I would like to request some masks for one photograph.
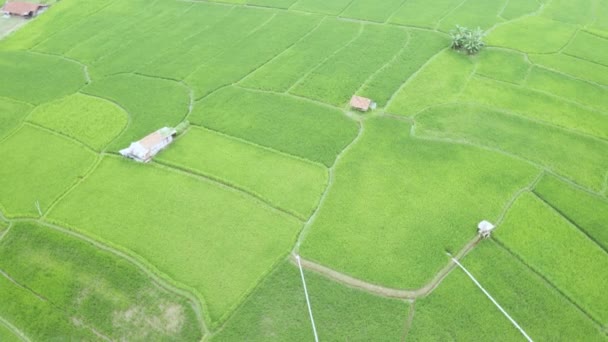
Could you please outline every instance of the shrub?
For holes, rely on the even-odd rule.
[[[474,30],[461,26],[457,25],[455,30],[451,30],[450,34],[452,38],[452,48],[456,50],[463,51],[470,55],[477,54],[484,46],[483,38],[485,37],[485,32],[478,27]]]

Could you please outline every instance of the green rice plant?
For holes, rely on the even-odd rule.
[[[69,188],[76,181],[85,174],[95,160],[95,155],[86,148],[61,137],[30,126],[25,126],[5,140],[0,143],[0,159],[3,166],[0,171],[0,207],[4,207],[3,213],[9,217],[27,216],[34,217],[40,216],[34,203],[38,202],[42,211],[46,211],[56,198]]]
[[[112,150],[117,150],[127,147],[132,141],[136,141],[153,132],[165,126],[173,127],[183,120],[188,111],[190,99],[187,88],[181,84],[172,81],[129,74],[123,74],[105,78],[94,82],[83,89],[84,93],[103,98],[116,103],[129,113],[130,123],[126,130],[108,147]]]
[[[539,170],[521,161],[475,147],[417,139],[409,136],[410,125],[399,120],[385,119],[366,119],[362,137],[340,161],[335,170],[335,180],[301,248],[301,253],[304,257],[365,281],[394,288],[418,289],[428,283],[446,263],[445,251],[457,252],[475,235],[478,222],[484,219],[495,221],[511,197],[520,189],[532,182]]]
[[[537,1],[521,0],[509,0],[506,6],[500,15],[503,19],[512,20],[521,17],[525,15],[529,15],[533,13],[539,9],[542,3]]]
[[[233,9],[225,16],[216,15],[217,22],[212,22],[208,29],[198,34],[185,38],[178,48],[161,51],[161,54],[146,65],[142,65],[138,70],[146,74],[169,78],[182,79],[189,75],[197,67],[209,61],[224,51],[229,50],[242,41],[258,27],[271,18],[272,12],[261,10],[238,8]]]
[[[383,298],[343,286],[312,272],[305,272],[307,288],[314,314],[319,340],[339,341],[337,340],[362,341],[380,340],[393,341],[401,339],[408,310],[408,303],[399,300]],[[212,337],[210,341],[242,341],[244,336],[250,341],[280,341],[293,340],[302,341],[314,339],[308,315],[304,292],[299,271],[295,265],[284,262],[265,279],[229,320],[221,331]]]
[[[487,44],[490,46],[495,46],[513,49],[528,53],[554,53],[559,51],[562,47],[566,45],[576,31],[576,26],[536,16],[529,16],[505,23],[495,28],[487,37]],[[550,31],[552,34],[545,34]]]
[[[602,189],[605,174],[608,169],[608,159],[605,152],[608,144],[604,141],[577,134],[510,114],[500,113],[486,107],[459,104],[432,108],[420,114],[416,119],[418,124],[416,130],[418,135],[452,139],[460,141],[465,141],[500,150],[516,155],[540,165],[574,181],[579,184],[593,190],[598,191]]]
[[[507,215],[506,219],[499,230],[495,234],[497,240],[518,256],[531,268],[542,275],[582,309],[586,313],[595,319],[600,325],[605,327],[608,322],[608,298],[604,295],[603,290],[608,282],[608,275],[605,271],[608,267],[608,254],[597,245],[584,234],[536,196],[528,193],[518,199]]]
[[[125,22],[127,12],[133,15],[133,4],[143,6],[143,1],[139,0],[135,1],[123,2],[116,1],[107,3],[101,8],[87,16],[85,20],[81,20],[73,21],[71,25],[65,27],[59,31],[44,37],[41,41],[32,47],[32,50],[42,52],[62,55],[79,44],[92,38],[100,34],[104,34],[108,29],[120,26],[123,30],[128,22]],[[70,11],[79,12],[78,8],[73,9],[71,7],[63,10],[66,16],[71,15]],[[49,15],[53,16],[56,12],[50,11],[38,19],[40,19]],[[57,21],[53,21],[52,26],[58,25]],[[150,9],[155,10],[154,5]],[[113,44],[119,44],[117,41]],[[56,7],[53,4],[52,8]],[[133,25],[132,21],[129,22]]]
[[[119,107],[108,101],[78,93],[37,107],[27,119],[32,122],[76,139],[96,150],[101,150],[120,134],[127,124],[129,115]]]
[[[287,12],[279,12],[269,22],[242,41],[209,60],[201,67],[187,77],[186,81],[194,88],[197,98],[201,98],[222,87],[237,82],[263,65],[292,45],[316,26],[322,18],[318,16],[304,15]]]
[[[604,38],[585,31],[579,31],[574,39],[564,50],[565,53],[588,61],[597,63],[608,68],[608,38]]]
[[[483,76],[501,81],[518,84],[522,84],[531,66],[526,60],[524,55],[516,52],[494,49],[487,49],[480,56],[477,63],[476,73]]]
[[[225,319],[270,268],[291,249],[301,225],[300,221],[261,202],[242,192],[188,173],[165,167],[137,163],[119,157],[106,157],[92,174],[57,205],[49,215],[49,219],[62,225],[70,227],[94,238],[125,249],[153,265],[163,275],[196,291],[205,305],[205,312],[212,327]]]
[[[0,321],[0,340],[8,342],[20,342],[21,338],[17,335],[8,327],[4,325]]]
[[[361,35],[346,48],[342,50],[313,71],[290,91],[294,94],[339,106],[344,106],[369,77],[391,60],[401,49],[406,42],[408,36],[407,31],[386,26],[366,25]]]
[[[551,176],[546,176],[541,181],[534,189],[535,194],[541,198],[550,205],[562,215],[584,232],[599,245],[608,252],[608,231],[606,228],[606,222],[608,222],[608,201],[604,198],[582,191],[571,185]]]
[[[532,62],[542,67],[558,71],[570,75],[574,77],[603,85],[608,87],[608,67],[603,66],[598,64],[564,54],[553,54],[549,55],[539,54],[537,55],[528,55]]]
[[[358,93],[373,100],[380,106],[386,105],[392,95],[398,90],[401,85],[427,62],[433,55],[437,53],[446,46],[447,40],[442,36],[433,32],[418,30],[411,30],[409,33],[410,37],[407,44],[398,56],[385,67],[372,76],[364,85]]]
[[[520,333],[500,312],[461,270],[455,268],[428,297],[422,298],[415,302],[415,312],[412,324],[407,334],[407,341],[446,341],[450,340],[463,341],[521,341],[522,337]]]
[[[347,17],[384,23],[400,6],[404,2],[401,0],[384,0],[380,2],[375,0],[353,0],[340,15],[342,17]]]
[[[357,35],[360,28],[360,24],[344,22],[334,19],[325,19],[322,24],[308,36],[275,59],[258,69],[250,76],[240,83],[245,86],[255,88],[280,92],[285,92],[308,72],[334,53],[343,47]]]
[[[5,39],[0,40],[0,49],[7,50],[30,49],[48,38],[48,37],[72,26],[75,22],[84,21],[92,14],[100,10],[112,2],[112,0],[92,0],[85,3],[75,0],[63,0],[50,7],[44,15],[37,18],[21,29],[11,35]]]
[[[388,112],[400,115],[409,116],[413,115],[421,111],[430,106],[452,101],[465,86],[474,69],[474,65],[468,57],[460,54],[455,54],[448,51],[443,51],[436,55],[426,63],[415,73],[408,79],[404,85],[394,96],[393,100],[389,104],[387,108]]]
[[[18,283],[45,299],[58,311],[65,313],[65,323],[77,331],[80,325],[85,325],[89,329],[115,340],[200,340],[202,333],[202,328],[192,307],[193,303],[159,286],[142,271],[126,261],[106,251],[102,251],[87,242],[49,228],[31,223],[17,223],[0,242],[0,268]],[[31,316],[30,321],[19,321],[19,328],[26,329],[44,326],[43,319],[38,320]]]
[[[0,79],[4,80],[0,84],[0,96],[9,98],[33,104],[40,104],[75,92],[85,84],[85,79],[82,67],[75,63],[53,56],[39,55],[27,52],[0,51],[0,71]]]
[[[608,114],[608,89],[583,81],[568,77],[562,74],[550,71],[543,68],[533,67],[527,79],[526,86],[533,89],[543,91],[580,104]]]
[[[21,102],[9,99],[9,98],[0,97],[0,140],[18,126],[28,113],[30,113],[34,106]]]
[[[129,44],[122,45],[93,65],[92,69],[96,74],[109,75],[124,72],[133,72],[150,63],[163,54],[167,50],[176,51],[184,53],[189,50],[190,46],[183,44],[184,37],[189,37],[194,34],[199,34],[214,25],[229,13],[230,8],[208,4],[193,5],[183,2],[176,2],[179,6],[163,9],[163,23],[156,24],[150,29],[138,36],[136,40]],[[171,24],[171,30],[167,30],[167,20]],[[191,63],[190,68],[194,69]],[[164,47],[159,50],[159,46]]]
[[[0,301],[2,304],[0,307],[0,316],[5,319],[10,320],[11,324],[18,326],[23,333],[29,338],[43,341],[62,340],[81,340],[94,341],[98,339],[94,333],[82,326],[77,326],[70,322],[70,318],[65,313],[58,309],[51,303],[40,298],[26,288],[20,287],[0,273]]]
[[[395,11],[388,21],[395,24],[431,28],[436,28],[442,18],[449,13],[463,1],[457,0],[434,0],[432,6],[430,6],[427,0],[406,0],[400,8]]]
[[[603,20],[598,16],[589,29],[594,31],[595,32],[603,32],[604,36],[608,36],[608,22],[605,20]],[[600,1],[596,3],[596,13],[608,13],[608,2],[604,1]]]
[[[299,0],[290,8],[294,10],[324,14],[333,15],[337,15],[341,13],[351,2],[351,0],[334,0],[330,1],[324,0]]]
[[[463,264],[492,296],[524,330],[533,340],[556,341],[569,341],[577,340],[582,338],[587,341],[605,341],[606,337],[594,322],[550,284],[493,240],[487,240],[480,244],[464,259]],[[462,272],[460,269],[453,272]]]
[[[282,209],[292,213],[305,220],[311,215],[316,206],[328,180],[327,169],[321,165],[315,164],[254,145],[217,133],[196,127],[189,130],[187,135],[179,139],[170,149],[160,155],[156,160],[190,170],[200,174],[214,178],[256,194]]]
[[[479,27],[473,30],[462,26],[456,25],[456,29],[450,31],[450,35],[452,39],[452,43],[451,47],[456,50],[465,52],[470,55],[478,54],[485,45],[483,41],[485,34]]]
[[[252,5],[266,7],[278,8],[285,9],[290,8],[290,6],[294,4],[297,0],[247,0],[247,5]]]
[[[566,0],[553,0],[548,2],[542,12],[542,16],[558,21],[583,26],[593,23],[595,18],[595,13],[599,13],[595,8],[597,1],[589,0],[570,1]]]
[[[447,16],[442,18],[439,24],[438,28],[447,33],[457,25],[460,25],[466,27],[480,27],[480,31],[489,29],[494,25],[503,21],[498,15],[504,6],[504,1],[471,0],[467,0],[451,11]]]
[[[165,10],[171,12],[173,7],[180,6],[184,6],[174,2],[159,2],[143,4],[139,0],[136,2],[123,2],[120,6],[115,9],[109,8],[105,15],[114,17],[115,21],[112,25],[91,32],[91,36],[85,40],[77,41],[73,47],[64,53],[65,56],[78,60],[88,65],[92,65],[113,53],[115,51],[135,43],[145,36],[147,32],[155,30],[160,26],[175,24],[165,20],[164,14]],[[70,30],[65,34],[79,34]]]
[[[473,77],[468,84],[462,94],[461,99],[466,101],[479,103],[489,107],[507,110],[532,119],[542,121],[578,132],[595,136],[601,138],[608,138],[608,117],[601,112],[597,112],[553,96],[517,86],[482,78]]]
[[[339,110],[309,102],[286,95],[281,95],[245,90],[234,87],[227,87],[198,102],[190,118],[193,123],[273,149],[324,164],[329,167],[333,164],[336,157],[357,135],[357,124],[349,119]]]

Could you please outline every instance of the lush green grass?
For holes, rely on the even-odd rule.
[[[554,177],[544,177],[542,181],[535,187],[534,192],[563,216],[576,225],[607,251],[608,251],[608,229],[606,229],[606,222],[608,222],[608,201],[604,198],[590,194],[561,181]]]
[[[32,122],[76,139],[96,150],[101,150],[111,142],[115,137],[119,135],[128,122],[128,114],[124,112],[121,108],[110,102],[99,98],[79,94],[75,94],[47,104],[37,107],[32,113],[28,120]]]
[[[535,67],[531,71],[526,83],[526,86],[534,89],[543,91],[575,102],[594,109],[608,114],[608,89],[583,81],[572,78],[566,77],[564,75],[541,68]]]
[[[27,49],[31,48],[45,40],[51,36],[71,26],[76,22],[83,21],[93,13],[110,4],[114,0],[92,0],[84,2],[76,0],[63,0],[53,5],[41,16],[37,18],[20,30],[0,42],[0,48],[4,49]]]
[[[271,18],[273,12],[269,11],[233,8],[225,16],[217,15],[216,20],[205,30],[199,34],[186,36],[179,48],[168,50],[162,50],[158,56],[149,63],[138,68],[141,72],[162,77],[183,79],[195,70],[195,68],[203,64],[208,64],[210,60],[224,51],[232,49],[235,45],[244,40],[259,26]],[[227,8],[222,5],[215,7]]]
[[[321,165],[315,164],[254,145],[207,130],[196,128],[192,128],[169,149],[158,158],[161,162],[172,164],[222,181],[256,194],[277,206],[304,219],[310,216],[326,186],[328,179],[327,169]]]
[[[468,102],[477,102],[493,108],[508,110],[529,118],[542,121],[579,132],[603,138],[608,138],[608,117],[604,114],[563,100],[550,95],[531,90],[526,88],[477,77],[473,77],[468,84],[462,95],[461,99]]]
[[[269,22],[242,41],[214,57],[187,77],[187,81],[194,89],[198,99],[222,87],[237,82],[285,50],[314,28],[322,18],[318,16],[302,15],[281,12],[277,14]]]
[[[432,56],[449,44],[445,37],[435,33],[421,30],[411,30],[409,33],[409,39],[407,45],[399,55],[365,83],[359,93],[361,95],[373,99],[380,106],[385,106],[391,96],[396,92],[406,79],[410,77],[415,72]]]
[[[608,38],[604,38],[585,31],[579,31],[573,41],[564,49],[565,53],[578,57],[582,59],[600,64],[608,68]]]
[[[10,320],[13,325],[19,325],[25,335],[29,338],[44,341],[80,340],[94,341],[99,339],[93,333],[82,326],[77,326],[73,324],[65,313],[53,306],[53,304],[38,297],[30,291],[15,284],[1,274],[0,275],[0,301],[2,304],[0,307],[0,316]]]
[[[288,8],[296,2],[298,0],[247,0],[247,4],[252,5],[256,5],[258,6],[269,7],[286,9]]]
[[[441,20],[439,27],[442,31],[448,32],[453,29],[458,25],[475,28],[479,27],[485,31],[497,23],[503,21],[503,20],[497,16],[505,4],[505,0],[496,1],[478,0],[467,0],[453,10],[449,15]]]
[[[225,318],[270,267],[291,248],[301,223],[285,214],[272,209],[244,194],[192,176],[151,165],[140,164],[121,158],[107,157],[92,175],[57,205],[50,215],[52,220],[74,227],[87,234],[126,248],[149,262],[169,277],[198,291],[204,297],[207,312],[213,324]]]
[[[537,197],[531,194],[526,194],[517,200],[509,212],[505,221],[496,234],[498,241],[505,244],[507,248],[520,257],[530,267],[544,276],[586,312],[605,327],[608,323],[608,298],[604,294],[605,287],[608,282],[608,275],[605,271],[608,267],[608,254],[597,245],[576,227],[571,224]]]
[[[423,136],[429,136],[462,140],[489,147],[499,149],[535,162],[588,188],[598,191],[602,189],[605,175],[608,170],[608,159],[605,151],[608,147],[608,143],[603,141],[576,134],[519,117],[472,105],[451,105],[430,109],[417,117],[417,133]]]
[[[344,106],[369,77],[391,60],[395,55],[399,53],[403,45],[407,43],[408,35],[407,31],[391,27],[371,25],[366,25],[361,35],[346,48],[342,50],[313,71],[294,88],[291,92],[298,95],[339,106]]]
[[[188,90],[182,85],[176,82],[160,79],[145,77],[132,74],[122,74],[95,81],[84,89],[85,93],[115,102],[126,110],[130,117],[130,122],[126,130],[113,143],[109,148],[116,150],[127,147],[133,141],[137,140],[162,127],[167,126],[171,127],[177,125],[188,113],[189,99]]]
[[[267,90],[282,92],[286,91],[292,86],[308,72],[314,68],[338,50],[342,48],[357,35],[361,27],[360,24],[341,22],[335,19],[325,19],[323,23],[308,36],[274,60],[255,71],[252,75],[241,82],[244,86]]]
[[[415,302],[415,313],[412,326],[409,331],[407,337],[407,341],[522,341],[522,336],[462,271],[457,269],[452,272],[428,297],[422,298]]]
[[[516,52],[494,49],[489,49],[482,52],[478,60],[476,73],[483,76],[501,81],[518,84],[522,84],[531,66],[526,61],[524,55]]]
[[[504,18],[510,20],[520,17],[524,15],[530,14],[539,9],[542,3],[538,1],[522,0],[509,0],[501,15]]]
[[[466,84],[474,69],[473,61],[469,57],[450,50],[445,50],[431,60],[420,69],[405,85],[395,96],[393,100],[388,106],[387,111],[395,114],[411,116],[421,111],[430,106],[448,102],[455,98]]]
[[[305,272],[307,287],[320,340],[335,341],[399,341],[402,336],[409,305],[402,301],[382,298],[343,286],[313,273]],[[270,274],[236,312],[219,334],[213,337],[211,341],[242,341],[244,337],[248,341],[302,341],[314,339],[309,318],[301,279],[297,267],[286,261]]]
[[[397,24],[432,28],[436,27],[441,19],[462,2],[459,0],[438,0],[434,1],[432,6],[425,0],[408,0],[396,11],[395,11],[389,20],[389,22]]]
[[[598,83],[605,86],[608,86],[608,67],[574,57],[562,54],[552,54],[550,55],[529,55],[529,58],[535,63],[543,67],[559,71],[560,72],[565,73],[574,77]]]
[[[107,252],[102,251],[86,242],[49,228],[30,223],[19,223],[12,227],[8,234],[0,241],[0,268],[18,283],[42,297],[59,312],[64,312],[67,325],[72,325],[74,330],[78,329],[79,324],[83,324],[112,339],[143,340],[200,340],[202,328],[189,301],[160,287],[133,265]],[[23,330],[44,326],[44,319],[38,320],[31,316],[30,320],[14,320],[16,326]]]
[[[326,107],[288,96],[265,93],[245,90],[234,87],[229,87],[219,91],[197,103],[190,119],[193,123],[200,124],[211,129],[237,137],[290,154],[331,166],[339,152],[353,140],[357,133],[357,125],[338,110]]]
[[[25,52],[0,51],[0,79],[7,80],[0,83],[0,96],[6,97],[33,104],[40,104],[62,96],[70,94],[76,91],[86,83],[82,67],[75,63],[52,56],[39,55]]]
[[[570,341],[579,340],[582,336],[587,341],[605,341],[606,337],[599,327],[556,289],[494,241],[489,240],[481,243],[464,259],[464,265],[493,297],[534,340],[545,341]]]
[[[589,0],[579,0],[575,1],[565,0],[553,0],[548,2],[542,12],[542,16],[555,20],[567,23],[581,25],[583,26],[589,24],[593,21],[595,11],[597,11],[596,6],[597,1]]]
[[[38,201],[43,212],[48,209],[54,200],[65,191],[87,171],[93,164],[95,156],[84,147],[76,144],[63,138],[27,125],[0,144],[0,157],[3,167],[0,168],[0,202],[5,214],[10,217],[21,216],[39,216],[34,202]]]
[[[496,220],[511,197],[520,189],[531,183],[538,170],[512,158],[477,148],[411,138],[408,133],[410,126],[398,120],[386,119],[371,119],[365,122],[363,137],[344,157],[337,166],[335,181],[301,250],[305,257],[361,279],[391,287],[416,289],[424,285],[446,264],[445,251],[457,252],[475,235],[477,223],[483,219]]]
[[[342,12],[351,2],[351,0],[335,0],[331,1],[323,0],[298,0],[292,7],[293,10],[297,10],[318,13],[325,14],[336,15]]]
[[[488,36],[486,40],[489,45],[503,47],[517,50],[528,53],[553,53],[559,51],[562,47],[566,45],[576,30],[575,26],[544,18],[535,16],[530,16],[508,22],[495,28]],[[545,34],[550,31],[552,34]]]
[[[8,342],[20,342],[21,340],[18,336],[13,333],[9,328],[5,326],[0,322],[0,340]]]
[[[19,125],[28,113],[30,113],[33,108],[31,105],[6,98],[0,98],[0,139],[5,136]]]
[[[384,0],[380,2],[375,0],[353,0],[340,15],[344,17],[380,22],[384,22],[400,7],[404,0]]]

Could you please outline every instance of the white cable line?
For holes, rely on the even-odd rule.
[[[319,341],[315,324],[312,311],[310,302],[307,290],[306,284],[302,267],[300,260],[300,256],[296,254],[296,257],[298,264],[304,289],[307,305],[310,318],[312,325],[315,341],[315,342],[319,342]]]
[[[459,263],[455,258],[452,258],[452,261],[462,269],[469,277],[482,291],[498,308],[510,321],[523,335],[529,342],[534,342],[530,337],[518,324],[497,302],[481,285],[466,268]]]

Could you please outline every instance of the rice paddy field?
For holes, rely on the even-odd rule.
[[[608,0],[61,0],[34,19],[0,18],[0,341],[608,341]],[[147,164],[124,158],[119,151],[163,127],[179,127],[177,137]],[[450,31],[458,25],[484,30],[485,47],[474,56],[451,49]],[[362,113],[349,105],[353,94],[373,99],[378,108]],[[484,219],[497,226],[488,239],[478,237],[477,224]]]

